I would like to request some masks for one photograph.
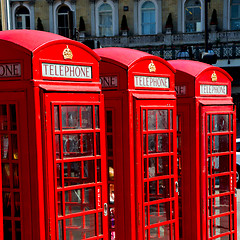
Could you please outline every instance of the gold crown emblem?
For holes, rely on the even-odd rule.
[[[215,72],[216,71],[214,71],[211,76],[212,81],[215,82],[217,81],[217,76]]]
[[[68,48],[68,44],[67,47],[64,49],[63,54],[64,59],[72,59],[73,57],[72,51]]]
[[[151,59],[151,62],[148,67],[150,73],[151,72],[156,72],[156,67]]]

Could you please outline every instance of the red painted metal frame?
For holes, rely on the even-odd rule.
[[[0,85],[1,97],[5,96],[4,103],[9,104],[7,100],[15,101],[19,109],[23,109],[18,114],[21,130],[19,145],[22,151],[23,160],[28,162],[21,169],[23,178],[28,178],[28,184],[20,183],[20,187],[24,184],[24,188],[22,188],[21,201],[22,206],[27,206],[27,211],[23,210],[26,215],[24,219],[27,223],[22,226],[22,239],[28,239],[41,240],[50,239],[55,231],[55,215],[50,215],[55,208],[54,206],[48,206],[49,199],[54,199],[53,192],[47,192],[48,187],[53,189],[53,182],[50,181],[49,175],[53,176],[54,172],[46,163],[48,162],[48,153],[42,150],[46,150],[46,137],[49,132],[45,132],[46,126],[50,128],[49,123],[45,123],[45,115],[51,113],[45,113],[44,108],[45,101],[44,96],[49,92],[70,94],[74,93],[78,95],[89,93],[89,101],[92,102],[92,93],[96,93],[99,97],[101,104],[103,104],[103,99],[100,94],[99,71],[99,62],[100,58],[90,49],[84,45],[55,34],[45,32],[28,30],[12,30],[0,32],[0,41],[2,48],[2,53],[0,59],[0,64],[16,63],[21,65],[21,76],[11,76],[0,78]],[[91,80],[66,78],[56,79],[42,76],[42,68],[41,64],[43,60],[52,64],[80,65],[90,67],[92,72],[92,76]],[[64,59],[63,52],[67,46],[73,52],[72,59]],[[24,96],[23,99],[18,101],[18,94]],[[2,214],[0,217],[0,228],[2,223]],[[51,150],[52,142],[48,146]],[[24,164],[20,163],[21,167]],[[105,153],[103,151],[103,158]]]
[[[106,176],[105,145],[101,144],[101,155],[96,155],[96,146],[94,143],[94,156],[82,157],[66,159],[64,161],[65,163],[72,161],[95,160],[95,170],[97,169],[97,160],[101,158],[101,175],[102,181],[88,184],[78,185],[69,187],[65,191],[63,187],[57,187],[57,173],[54,164],[61,163],[63,158],[62,157],[58,160],[54,157],[55,160],[53,161],[54,152],[57,152],[54,145],[52,149],[51,144],[54,140],[56,134],[60,135],[68,133],[90,133],[88,132],[97,133],[95,132],[101,133],[101,137],[100,144],[105,142],[105,137],[103,133],[105,129],[104,124],[103,97],[98,94],[84,94],[50,93],[45,95],[45,105],[46,119],[47,123],[51,123],[46,126],[47,140],[46,144],[47,162],[46,167],[50,173],[46,177],[47,184],[49,193],[56,193],[53,195],[48,193],[48,200],[47,205],[50,206],[49,211],[49,219],[51,219],[51,229],[55,229],[55,231],[49,231],[49,235],[54,239],[59,239],[57,233],[57,219],[64,220],[63,228],[65,228],[65,220],[69,218],[70,215],[65,214],[65,210],[63,205],[63,216],[58,216],[58,199],[57,192],[63,190],[64,192],[68,190],[79,189],[83,187],[95,187],[95,197],[96,210],[92,209],[89,213],[96,214],[101,213],[103,222],[102,227],[103,233],[99,234],[95,237],[87,238],[90,239],[107,239],[107,217],[103,213],[103,204],[107,202]],[[68,131],[58,130],[54,130],[54,106],[85,106],[83,105],[92,106],[99,106],[99,114],[100,128],[93,130],[89,129],[83,130],[72,130]],[[97,200],[99,186],[101,189],[101,207],[99,206]],[[80,213],[72,214],[72,217],[82,217],[87,215],[82,212]],[[98,218],[96,218],[96,231],[99,232],[98,225]],[[61,143],[61,156],[63,153],[63,147]],[[97,171],[95,171],[95,180],[97,178]],[[64,194],[62,194],[63,204],[64,202]],[[62,239],[66,239],[65,234]],[[54,175],[50,174],[54,171]],[[95,119],[93,116],[93,123]],[[61,186],[64,186],[63,182]]]
[[[201,173],[202,205],[203,212],[202,219],[202,239],[214,239],[223,237],[227,237],[231,240],[237,239],[237,214],[236,209],[237,209],[235,193],[236,183],[236,143],[236,112],[233,108],[233,106],[202,106],[201,109],[202,124],[201,126],[202,130],[201,141],[201,159],[202,157],[201,166]],[[217,173],[213,173],[212,166],[213,163],[211,159],[215,157],[219,157],[229,155],[228,171]],[[228,129],[223,131],[213,131],[213,122],[212,115],[224,115],[228,116]],[[217,152],[213,152],[214,148],[213,143],[215,144],[215,140],[212,138],[216,136],[228,136],[229,143],[227,147],[228,151]],[[225,198],[229,196],[229,201],[224,201],[225,208],[229,209],[223,213],[214,214],[213,211],[216,210],[213,205],[213,199],[222,197]],[[217,226],[216,219],[218,217],[227,217],[229,221],[228,230],[222,225]],[[227,232],[220,234],[214,234],[214,222],[215,226],[223,229]],[[228,185],[221,189],[221,184],[222,186],[224,181],[227,185],[227,178],[220,182],[220,177],[225,177],[229,177]],[[224,164],[219,162],[219,168]],[[215,188],[215,184],[219,185],[219,188]],[[212,204],[210,209],[209,201]],[[218,182],[215,178],[219,177]],[[220,192],[216,193],[215,194],[215,190]],[[209,216],[210,213],[213,216]]]
[[[233,102],[231,96],[231,83],[232,79],[229,74],[222,69],[207,64],[194,61],[177,60],[168,62],[176,69],[176,90],[183,90],[177,92],[177,114],[181,119],[181,130],[178,134],[182,141],[181,150],[179,147],[179,158],[182,158],[181,171],[181,178],[182,182],[180,192],[182,193],[180,207],[182,210],[182,215],[180,219],[182,222],[180,231],[181,235],[181,239],[190,239],[203,240],[207,239],[208,230],[207,228],[208,224],[206,214],[208,210],[206,205],[207,199],[207,186],[205,173],[207,169],[202,157],[207,149],[205,141],[205,132],[202,130],[205,129],[205,114],[202,113],[202,109],[209,109],[213,108],[220,113],[224,110],[226,114],[233,113]],[[219,95],[218,93],[206,92],[201,93],[200,89],[201,85],[222,87],[226,90]],[[236,224],[233,231],[236,235]],[[233,176],[235,173],[235,169],[233,169]],[[191,214],[188,213],[191,208]],[[235,137],[232,138],[234,143]],[[235,150],[231,153],[234,155]],[[235,136],[235,131],[232,135]]]
[[[175,184],[178,180],[177,173],[176,149],[177,145],[176,138],[176,129],[172,126],[176,126],[176,104],[174,100],[154,100],[148,101],[140,100],[136,100],[135,103],[136,112],[135,121],[136,146],[135,150],[136,158],[136,182],[138,183],[136,187],[137,223],[137,239],[151,239],[150,233],[150,229],[158,228],[157,239],[178,239],[179,234],[178,231],[178,195]],[[163,184],[165,190],[169,187],[169,197],[165,196],[162,200],[161,193],[157,193],[160,199],[154,201],[150,199],[149,184],[146,192],[144,195],[145,183],[152,183],[149,173],[144,172],[145,165],[144,160],[155,157],[168,157],[168,174],[162,176],[157,174],[153,179],[157,181],[169,180],[168,186]],[[156,130],[145,130],[143,128],[143,111],[146,111],[145,124],[148,125],[147,110],[163,110],[168,111],[168,126],[166,129]],[[169,138],[168,137],[169,142],[168,145],[169,151],[159,152],[158,151],[154,154],[148,153],[148,135],[151,134],[168,134]],[[150,222],[155,217],[150,215],[150,207],[156,204],[166,204],[169,203],[169,208],[166,206],[165,213],[165,221],[161,221],[154,224]],[[160,236],[160,228],[164,228],[169,224],[169,235]],[[146,150],[144,151],[144,136],[146,134]],[[146,217],[146,207],[148,214]],[[173,114],[169,114],[171,110]],[[147,165],[149,170],[148,162],[147,160]],[[146,194],[148,199],[146,201]]]
[[[137,132],[140,122],[141,115],[136,106],[140,101],[144,101],[144,105],[149,107],[157,105],[153,103],[160,103],[160,99],[164,101],[164,104],[168,105],[168,102],[175,101],[174,80],[175,69],[161,58],[136,50],[121,48],[106,48],[93,50],[101,57],[100,68],[100,78],[105,79],[111,76],[116,76],[118,85],[113,87],[103,88],[103,92],[107,109],[111,108],[115,116],[116,126],[113,134],[115,141],[113,148],[118,151],[121,146],[122,152],[122,157],[116,153],[114,174],[115,174],[114,182],[115,200],[115,219],[116,239],[138,240],[143,239],[144,234],[142,213],[143,209],[139,204],[142,202],[143,195],[139,196],[143,180],[139,171],[139,157],[142,158],[142,155],[137,155],[141,148],[141,137],[138,136],[139,132]],[[140,87],[135,85],[135,76],[168,78],[170,84],[165,88],[157,88],[146,86]],[[178,227],[177,225],[176,230],[176,236],[177,238]],[[153,64],[153,69],[149,67]]]

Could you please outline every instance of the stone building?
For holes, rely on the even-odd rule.
[[[186,56],[179,53],[186,52],[191,59],[201,60],[201,55],[205,50],[204,46],[205,42],[205,19],[207,19],[208,36],[209,47],[219,57],[216,65],[222,67],[230,73],[234,79],[233,86],[233,96],[240,110],[240,101],[238,100],[240,81],[239,75],[240,65],[240,0],[208,0],[207,9],[208,13],[206,18],[205,11],[205,0],[170,0],[166,1],[160,0],[63,0],[32,0],[28,1],[14,0],[10,0],[10,23],[11,29],[38,29],[59,34],[81,41],[89,40],[100,43],[102,47],[111,46],[128,47],[143,50],[168,60]]]

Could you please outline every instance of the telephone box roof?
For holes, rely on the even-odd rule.
[[[176,70],[177,71],[183,72],[195,78],[196,78],[204,72],[209,70],[218,71],[222,72],[230,81],[232,81],[232,77],[224,70],[221,68],[213,66],[209,64],[203,63],[198,61],[188,60],[170,60],[172,61],[168,61]]]
[[[74,41],[65,37],[56,34],[43,31],[33,30],[8,30],[4,31],[0,31],[0,41],[4,41],[9,42],[15,45],[20,46],[25,49],[31,52],[35,52],[42,48],[43,47],[54,44],[57,42],[62,42],[62,43],[66,42],[66,44],[70,43],[74,45],[78,45],[82,48],[94,55],[96,59],[100,60],[100,58],[89,48],[85,45],[76,41]]]
[[[102,60],[111,62],[115,62],[115,64],[119,65],[124,68],[129,68],[133,65],[142,60],[143,60],[147,59],[160,61],[166,65],[174,72],[175,72],[175,70],[168,62],[161,58],[147,53],[142,51],[137,50],[128,48],[114,47],[106,47],[108,48],[104,48],[94,49],[94,50],[101,58]]]

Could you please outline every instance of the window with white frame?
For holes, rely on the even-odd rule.
[[[143,35],[147,35],[156,34],[156,9],[154,3],[151,1],[146,1],[142,4],[141,9],[141,31]]]
[[[69,7],[65,5],[61,5],[58,9],[57,13],[58,25],[58,34],[66,37],[70,37],[69,34],[70,34],[69,29],[70,31],[70,26],[69,21],[71,17],[71,12]]]
[[[231,17],[230,22],[231,26],[231,30],[240,30],[240,0],[232,0],[231,3]]]
[[[98,23],[99,36],[113,36],[113,11],[111,5],[107,3],[104,3],[100,5],[98,9],[98,17],[99,25]]]
[[[29,11],[26,7],[22,6],[21,6],[17,8],[15,14],[15,28],[18,29],[30,29],[30,15]]]
[[[185,31],[188,32],[198,32],[202,31],[201,14],[201,2],[198,0],[187,0],[185,3],[184,7],[185,15]]]

